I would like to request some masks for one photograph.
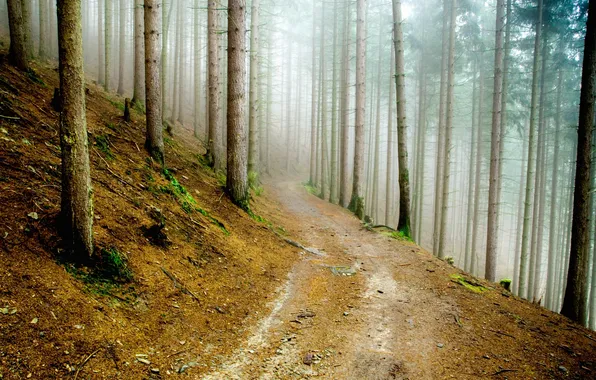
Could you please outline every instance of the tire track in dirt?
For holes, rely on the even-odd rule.
[[[271,306],[271,313],[258,323],[247,342],[216,371],[206,375],[205,379],[255,378],[272,379],[313,377],[335,379],[382,379],[431,378],[433,374],[429,357],[437,348],[439,326],[445,314],[454,311],[448,300],[442,300],[424,285],[419,273],[408,267],[404,260],[412,260],[412,245],[398,244],[384,236],[364,230],[358,221],[344,209],[315,198],[294,182],[276,183],[272,190],[274,196],[283,206],[287,218],[282,224],[303,244],[324,250],[329,254],[324,259],[307,256],[296,264]],[[351,282],[341,276],[333,276],[327,266],[347,264],[358,271]],[[316,316],[297,329],[292,322],[296,312],[305,308],[316,309]],[[340,307],[334,300],[351,296],[355,303],[341,315]],[[313,352],[319,360],[313,365],[304,365],[304,355]],[[321,281],[331,284],[313,296],[313,290]]]

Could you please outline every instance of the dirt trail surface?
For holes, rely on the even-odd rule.
[[[514,297],[506,291],[469,277],[409,242],[397,241],[383,234],[365,229],[348,211],[311,195],[297,182],[277,182],[266,190],[281,206],[271,218],[280,220],[286,228],[288,235],[305,245],[320,250],[324,256],[303,252],[303,259],[292,268],[284,285],[277,290],[277,297],[269,306],[271,312],[253,327],[250,338],[214,370],[206,375],[204,379],[309,378],[353,379],[500,378],[593,378],[596,342],[589,332],[569,323],[566,319]]]

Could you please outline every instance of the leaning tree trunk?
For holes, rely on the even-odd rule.
[[[492,282],[496,282],[496,276],[498,256],[498,231],[499,209],[498,187],[499,177],[500,176],[499,169],[501,143],[501,113],[503,82],[503,32],[504,0],[497,0],[495,43],[494,76],[493,105],[491,137],[490,172],[489,182],[488,207],[487,238],[485,272],[485,278]]]
[[[10,34],[9,62],[20,70],[27,71],[29,68],[25,43],[24,30],[24,22],[22,12],[21,0],[8,0],[7,4],[8,8],[8,14]]]
[[[532,198],[534,190],[534,186],[536,170],[535,166],[536,160],[536,117],[538,94],[539,75],[538,71],[540,60],[540,46],[542,30],[542,16],[543,0],[538,0],[538,18],[536,24],[536,32],[534,48],[534,55],[532,77],[532,88],[530,118],[528,154],[528,162],[526,178],[526,186],[524,212],[524,220],[522,230],[522,244],[520,256],[519,277],[519,295],[524,298],[527,297],[528,261],[528,248],[530,241],[531,230]]]
[[[453,125],[453,118],[455,59],[454,55],[455,45],[456,11],[456,0],[451,0],[450,21],[448,64],[447,92],[446,97],[447,105],[445,125],[445,145],[443,149],[444,157],[444,167],[442,175],[443,179],[442,190],[443,193],[441,206],[442,208],[441,215],[438,257],[442,259],[445,255],[447,240],[447,230],[446,232],[449,201],[450,160],[451,154],[451,145]]]
[[[249,145],[248,172],[258,173],[259,169],[258,165],[259,161],[259,143],[258,110],[259,112],[258,85],[259,62],[258,58],[259,46],[259,0],[252,0],[251,9],[250,53],[250,77],[249,100]]]
[[[60,135],[62,158],[62,186],[61,199],[62,235],[71,253],[76,253],[83,258],[93,254],[93,207],[86,121],[85,94],[85,77],[83,63],[83,50],[81,16],[81,0],[59,0],[57,9],[59,34],[59,67],[62,111],[60,117]]]
[[[587,285],[588,269],[589,265],[588,258],[588,251],[590,244],[588,223],[590,211],[589,207],[590,177],[592,161],[591,152],[592,138],[594,119],[594,99],[596,76],[596,0],[590,0],[589,6],[582,73],[578,135],[578,142],[572,226],[572,232],[568,278],[562,310],[562,314],[579,323],[583,322],[587,314]]]
[[[245,70],[245,0],[229,0],[228,5],[228,78],[227,121],[227,176],[226,189],[233,202],[243,208],[248,209],[248,202],[247,153],[247,142],[245,120],[245,83],[246,79]]]
[[[135,5],[134,12],[134,86],[132,102],[135,106],[143,105],[145,96],[143,79],[144,75],[144,51],[143,30],[144,32],[143,23],[143,0],[134,0]]]
[[[403,232],[408,238],[410,235],[410,190],[408,165],[406,113],[405,80],[404,43],[403,38],[402,27],[401,4],[400,0],[393,0],[394,43],[395,45],[396,79],[397,122],[398,132],[398,154],[399,176],[399,186],[400,192],[399,196],[400,208],[399,217],[397,229]],[[450,38],[454,39],[454,35]]]
[[[355,144],[354,163],[353,186],[351,199],[349,209],[353,211],[359,219],[363,219],[365,206],[362,191],[363,189],[364,132],[366,87],[365,78],[366,56],[366,0],[357,0],[357,16],[356,71],[356,105],[355,128]]]
[[[219,149],[220,145],[220,137],[221,133],[220,129],[219,80],[219,46],[218,27],[217,4],[216,0],[209,0],[208,7],[208,81],[209,85],[208,92],[208,107],[209,123],[207,151],[206,155],[209,163],[216,171],[222,168]]]
[[[145,0],[144,11],[145,57],[145,77],[146,99],[146,125],[147,129],[145,146],[151,157],[163,165],[164,163],[164,147],[162,134],[161,93],[160,70],[161,64],[160,60],[161,38],[160,28],[161,24],[161,0]]]

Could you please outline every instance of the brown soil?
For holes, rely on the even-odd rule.
[[[90,83],[87,99],[96,218],[95,235],[97,248],[115,248],[126,257],[134,280],[101,287],[85,276],[85,268],[74,269],[59,259],[60,242],[56,232],[60,198],[60,169],[57,115],[49,105],[58,77],[51,66],[35,67],[45,86],[5,65],[0,65],[0,116],[0,137],[0,378],[103,378],[124,379],[177,377],[216,379],[274,378],[383,379],[461,378],[595,378],[596,339],[592,332],[538,306],[516,298],[496,285],[473,279],[416,246],[364,228],[348,211],[310,195],[297,181],[270,180],[263,196],[254,196],[253,210],[272,224],[257,222],[229,202],[214,175],[200,164],[197,155],[203,151],[190,132],[179,126],[166,145],[166,160],[171,172],[213,219],[191,210],[178,196],[166,191],[169,182],[143,151],[143,116],[133,111],[133,123],[125,124],[116,106],[124,102]],[[166,221],[168,248],[157,247],[146,239],[143,227],[151,227],[151,206],[161,209]],[[284,242],[283,236],[324,252],[321,256],[299,250]],[[478,293],[451,278],[455,273],[486,288]],[[106,137],[112,157],[93,142]],[[214,223],[214,219],[224,224],[227,233]],[[27,215],[35,211],[37,219]]]

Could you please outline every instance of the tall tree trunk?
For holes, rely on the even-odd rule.
[[[248,189],[247,166],[248,151],[245,121],[245,84],[246,80],[245,65],[245,0],[228,0],[228,81],[227,104],[227,177],[226,189],[233,202],[248,210]]]
[[[47,38],[48,31],[47,30],[47,24],[48,8],[46,0],[39,0],[39,50],[38,54],[40,59],[43,60],[47,59],[48,55],[47,48],[48,43]],[[101,31],[102,19],[101,12],[98,12],[98,31]],[[100,35],[98,46],[101,52],[102,44],[102,39]],[[101,10],[101,4],[100,0],[98,0],[98,6]]]
[[[201,51],[203,46],[202,43],[202,35],[200,25],[200,0],[195,0],[194,19],[194,39],[193,37],[194,45],[194,108],[193,112],[194,116],[194,136],[197,138],[201,138],[202,128],[200,114],[201,116],[202,102],[202,66]]]
[[[420,90],[419,119],[418,123],[419,127],[419,141],[417,165],[417,181],[416,186],[418,187],[417,196],[417,212],[418,218],[415,222],[416,226],[415,230],[416,232],[418,245],[422,245],[422,224],[424,212],[424,202],[425,186],[424,181],[426,154],[426,136],[427,122],[426,118],[427,96],[426,92],[427,82],[425,63],[423,59],[426,55],[424,47],[421,54],[421,69],[422,73],[420,79]]]
[[[337,138],[338,134],[337,111],[337,86],[338,82],[337,75],[337,43],[339,31],[338,30],[338,19],[339,15],[338,0],[335,0],[334,5],[333,48],[333,55],[332,64],[333,68],[332,75],[332,111],[331,134],[330,182],[330,189],[329,202],[336,203],[338,198],[337,183]]]
[[[382,55],[383,49],[379,48],[379,52],[377,72],[377,87],[375,121],[374,148],[372,147],[372,139],[369,144],[370,148],[374,149],[373,154],[372,192],[371,210],[371,215],[374,222],[378,224],[378,215],[379,185],[379,176],[380,166],[379,159],[380,154],[381,116],[381,91],[382,77],[381,73],[382,69]],[[381,46],[383,34],[381,26],[379,33],[379,47]],[[372,122],[371,124],[371,130],[372,128]]]
[[[27,57],[33,57],[34,52],[33,45],[33,41],[31,35],[32,35],[31,30],[31,0],[21,0],[21,7],[23,23],[23,36],[25,51]]]
[[[120,95],[124,95],[124,80],[126,60],[126,15],[128,11],[127,4],[130,1],[124,0],[119,0],[119,42],[119,71],[118,86],[117,93]]]
[[[134,12],[134,89],[132,102],[136,107],[144,104],[145,97],[144,90],[144,63],[143,56],[144,58],[143,19],[143,0],[134,0],[135,5]]]
[[[253,173],[258,174],[259,153],[258,146],[259,141],[258,118],[259,99],[258,98],[258,84],[259,62],[258,58],[259,48],[259,0],[252,0],[251,9],[250,53],[250,77],[249,100],[249,146],[248,169],[249,173]]]
[[[20,70],[27,71],[29,67],[25,42],[24,29],[25,27],[22,12],[22,7],[21,0],[7,0],[10,35],[9,62]]]
[[[516,236],[515,248],[514,269],[512,281],[512,289],[515,294],[519,294],[519,273],[521,250],[521,243],[523,220],[523,201],[525,185],[525,175],[528,144],[527,145],[525,135],[522,135],[522,157],[520,171],[519,191],[517,211]]]
[[[447,92],[446,96],[447,106],[445,125],[445,145],[443,149],[444,155],[443,183],[442,188],[443,193],[442,198],[442,205],[440,231],[439,247],[438,258],[445,258],[447,239],[447,235],[446,231],[449,201],[450,160],[451,154],[451,145],[453,125],[454,80],[455,70],[455,58],[454,54],[455,46],[456,10],[456,0],[451,0],[451,8],[449,42],[448,67]],[[402,176],[401,171],[400,167],[400,176]]]
[[[71,253],[76,253],[83,258],[93,254],[93,207],[87,135],[85,103],[85,79],[83,63],[83,50],[81,16],[81,0],[58,0],[59,56],[59,67],[62,109],[60,117],[60,135],[62,158],[62,188],[61,197],[62,235]]]
[[[386,188],[385,211],[385,225],[389,226],[391,222],[393,193],[393,123],[394,91],[393,80],[395,73],[395,52],[394,45],[392,45],[391,50],[390,78],[389,83],[389,95],[387,117],[387,146],[386,169]],[[421,86],[421,103],[423,98],[422,95],[422,83]]]
[[[171,123],[175,123],[179,119],[180,85],[180,65],[181,57],[182,15],[182,6],[181,8],[182,1],[178,0],[176,3],[176,25],[173,50],[174,54],[173,92],[172,95],[173,99],[172,110],[170,118]]]
[[[105,23],[104,28],[104,39],[105,43],[104,45],[105,49],[104,56],[104,87],[105,91],[109,91],[110,80],[111,58],[111,51],[112,29],[112,0],[104,0],[105,9],[104,10],[104,19]]]
[[[309,182],[312,187],[316,186],[316,178],[317,174],[316,165],[316,142],[317,138],[316,133],[317,129],[316,126],[317,122],[316,113],[317,102],[316,87],[316,24],[315,17],[317,12],[315,6],[316,2],[313,1],[313,10],[312,33],[312,51],[311,58],[312,62],[311,67],[311,133],[310,156],[310,171]],[[268,71],[271,72],[271,67]]]
[[[185,5],[180,5],[180,16],[179,20],[180,24],[180,30],[178,50],[179,59],[178,62],[179,82],[178,89],[178,107],[176,120],[181,124],[184,125],[185,121],[185,116],[184,107],[186,98],[185,93],[186,85],[187,81],[186,77],[187,71],[187,58],[186,27],[186,22]]]
[[[220,94],[219,83],[219,48],[218,44],[219,40],[218,21],[217,9],[218,5],[216,0],[209,0],[208,5],[208,70],[209,94],[208,101],[209,129],[207,151],[206,155],[209,163],[216,170],[220,170],[222,167],[221,159],[219,150],[221,145],[220,140],[221,131],[220,130],[220,111],[219,98]]]
[[[319,197],[324,200],[326,195],[327,175],[327,162],[328,158],[327,153],[327,89],[326,76],[325,43],[325,3],[322,3],[321,20],[320,58],[320,63],[321,77],[320,81],[321,95],[321,131],[320,135],[321,175],[321,185]]]
[[[433,233],[433,252],[436,257],[439,253],[440,230],[441,226],[442,198],[443,170],[445,163],[443,162],[444,154],[445,115],[445,111],[447,87],[446,81],[447,81],[448,48],[449,28],[449,15],[448,8],[449,0],[443,0],[443,16],[442,37],[441,70],[439,101],[439,110],[437,130],[437,152],[436,159],[435,182],[434,214]]]
[[[161,93],[160,70],[161,64],[160,60],[161,38],[160,30],[162,13],[160,8],[163,4],[158,0],[145,0],[144,7],[144,26],[145,48],[145,77],[146,99],[146,125],[147,129],[145,147],[153,159],[164,165],[164,147],[162,134]]]
[[[264,155],[262,155],[265,166],[265,173],[270,174],[270,137],[270,131],[272,123],[273,98],[272,89],[272,72],[273,52],[272,45],[273,35],[272,31],[269,31],[268,36],[268,43],[267,41],[268,48],[267,63],[268,61],[267,76],[267,117],[266,122],[264,127],[265,133],[264,140]],[[312,162],[311,165],[312,168]]]
[[[527,297],[528,288],[527,284],[528,274],[528,248],[531,232],[531,228],[530,223],[533,203],[532,202],[536,170],[536,125],[539,77],[540,51],[540,47],[542,31],[542,18],[543,0],[538,0],[538,15],[536,25],[536,32],[534,48],[534,52],[532,84],[531,106],[529,132],[528,161],[526,180],[526,187],[524,213],[524,221],[522,231],[522,245],[520,259],[519,290],[520,297]]]
[[[405,79],[404,45],[402,28],[401,4],[400,0],[393,0],[394,45],[395,45],[396,79],[397,123],[398,145],[399,185],[400,192],[399,197],[399,217],[397,229],[403,232],[408,238],[410,235],[410,190],[408,166],[407,137],[406,112]],[[453,42],[454,45],[454,36],[452,36]]]
[[[481,175],[483,148],[484,92],[484,86],[485,82],[484,75],[484,56],[481,50],[479,60],[478,99],[478,112],[476,150],[475,166],[476,164],[475,177],[474,200],[474,206],[472,235],[470,265],[470,273],[476,275],[478,270],[477,265],[477,255],[476,251],[479,232],[479,224],[475,221],[479,221],[480,205],[480,195]]]
[[[349,119],[349,97],[350,93],[349,89],[350,69],[349,59],[350,53],[349,47],[350,43],[350,36],[351,18],[350,5],[346,2],[344,5],[345,9],[342,51],[342,71],[341,116],[340,127],[341,131],[340,156],[340,174],[339,197],[339,204],[344,207],[348,205],[349,184],[348,186],[349,170],[349,131],[348,127]]]
[[[169,32],[173,13],[174,5],[173,0],[172,0],[166,15],[166,10],[165,3],[162,3],[162,25],[163,31],[162,38],[161,61],[161,87],[162,91],[161,96],[161,107],[162,113],[161,113],[164,123],[167,115],[167,100],[169,79],[168,70],[168,60],[169,38]]]
[[[578,143],[573,214],[569,270],[566,290],[562,310],[562,314],[577,322],[583,322],[587,314],[587,289],[589,236],[588,222],[590,213],[589,206],[590,178],[592,160],[591,153],[592,138],[594,119],[594,99],[596,76],[596,0],[590,0],[586,33],[582,74],[578,135]]]
[[[498,257],[498,229],[499,211],[498,184],[500,175],[499,171],[499,167],[501,148],[501,114],[503,83],[503,56],[504,0],[497,0],[495,43],[494,74],[493,107],[491,135],[490,174],[489,181],[487,239],[485,270],[485,278],[492,282],[496,282],[496,276]]]
[[[476,121],[477,101],[476,103],[477,93],[477,61],[474,61],[472,99],[472,131],[470,147],[470,155],[468,177],[468,196],[467,209],[466,232],[464,264],[464,270],[471,273],[471,257],[473,250],[471,245],[472,235],[472,227],[474,224],[474,204],[475,164],[476,138],[478,127]]]

